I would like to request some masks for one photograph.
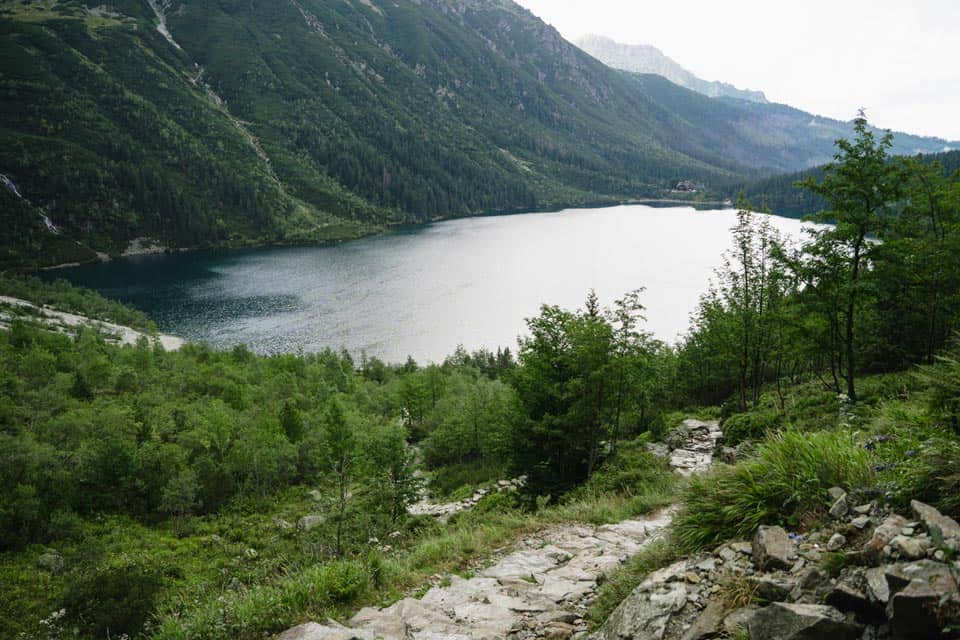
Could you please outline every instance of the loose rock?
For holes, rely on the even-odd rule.
[[[796,559],[796,547],[783,528],[776,526],[759,526],[754,538],[752,548],[755,567],[760,570],[771,569],[791,569]]]
[[[828,638],[835,640],[853,640],[859,638],[863,630],[859,624],[848,622],[842,613],[830,606],[822,605],[775,603],[759,611],[750,621],[748,625],[751,640],[822,640]]]

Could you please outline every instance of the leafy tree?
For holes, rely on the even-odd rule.
[[[885,231],[882,244],[875,247],[874,270],[880,352],[878,356],[880,366],[887,369],[901,368],[917,361],[932,363],[935,354],[944,347],[957,326],[956,321],[960,308],[960,181],[957,174],[948,175],[939,163],[927,163],[913,158],[905,161],[904,201]]]
[[[895,203],[900,199],[902,192],[902,170],[897,164],[889,161],[888,152],[893,143],[892,133],[887,132],[877,140],[862,110],[854,121],[854,140],[837,140],[838,149],[833,162],[825,166],[821,182],[811,177],[799,184],[826,200],[828,208],[814,216],[816,221],[834,224],[813,229],[807,251],[812,269],[807,269],[808,284],[829,298],[824,310],[830,318],[832,330],[837,336],[836,362],[848,396],[853,403],[857,400],[855,377],[858,372],[859,328],[870,291],[868,272],[876,245],[870,240],[886,229]]]
[[[336,517],[335,550],[338,556],[343,554],[343,530],[347,512],[350,484],[352,480],[358,455],[358,443],[354,429],[346,415],[339,399],[333,398],[328,402],[323,419],[323,432],[327,461],[327,471],[332,474],[336,493],[335,503]]]
[[[193,470],[188,468],[171,478],[161,492],[160,510],[175,517],[175,528],[179,527],[185,517],[192,513],[200,506],[199,499],[200,485],[196,474]]]
[[[645,360],[653,353],[652,346],[637,328],[641,306],[635,293],[617,302],[616,311],[601,311],[596,295],[591,290],[583,310],[572,312],[544,304],[539,316],[526,321],[531,336],[520,340],[519,365],[511,375],[511,382],[517,392],[525,417],[514,431],[514,463],[518,470],[529,475],[531,490],[557,493],[590,476],[606,448],[612,447],[611,439],[617,436],[628,398],[644,401]]]
[[[304,434],[304,424],[302,416],[296,406],[291,400],[287,400],[282,407],[279,418],[281,428],[289,441],[292,443],[296,443],[300,441]]]
[[[414,473],[414,453],[407,443],[407,431],[399,425],[373,427],[367,437],[364,446],[367,469],[365,474],[368,482],[372,487],[374,511],[388,514],[390,526],[394,526],[405,516],[407,507],[418,499],[420,484]]]

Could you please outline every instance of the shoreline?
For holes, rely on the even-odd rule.
[[[96,258],[81,262],[72,262],[21,269],[24,273],[32,273],[74,268],[109,262],[125,258],[152,255],[169,255],[178,253],[205,251],[295,247],[321,247],[340,244],[382,235],[404,228],[414,229],[436,223],[470,218],[493,217],[542,213],[554,213],[569,209],[604,209],[622,206],[658,204],[697,207],[732,207],[727,201],[713,200],[695,201],[691,200],[662,198],[641,198],[616,201],[600,201],[591,203],[567,204],[540,208],[505,210],[435,217],[422,222],[394,224],[372,229],[355,236],[335,239],[312,241],[290,241],[260,242],[189,247],[168,247],[156,244],[145,247],[139,244],[125,250],[120,255],[112,256],[98,251]],[[144,240],[137,237],[131,243]]]

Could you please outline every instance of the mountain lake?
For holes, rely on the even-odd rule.
[[[465,218],[428,224],[337,245],[192,252],[124,257],[110,262],[48,272],[47,278],[64,278],[149,313],[161,331],[224,349],[243,342],[259,354],[309,352],[328,347],[402,363],[409,355],[419,362],[440,362],[460,345],[467,349],[508,347],[515,351],[518,337],[525,332],[525,319],[536,315],[541,304],[581,308],[589,290],[594,289],[604,307],[631,290],[644,287],[645,329],[661,340],[675,342],[688,327],[689,317],[732,241],[730,230],[736,219],[735,209],[698,211],[691,207],[628,205],[608,208]],[[800,239],[804,223],[795,219],[771,216],[771,223],[787,237]]]

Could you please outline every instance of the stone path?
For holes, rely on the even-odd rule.
[[[291,629],[280,636],[280,640],[375,640],[476,640],[492,638],[551,638],[557,640],[568,638],[587,627],[583,616],[600,583],[665,529],[671,519],[672,511],[666,510],[651,517],[602,526],[570,525],[549,528],[524,540],[516,550],[469,578],[451,575],[447,586],[434,586],[421,599],[405,598],[384,609],[366,608],[357,613],[346,628],[329,621],[326,625],[308,623]]]
[[[421,492],[421,497],[417,502],[408,506],[407,511],[411,516],[431,516],[436,518],[441,522],[445,522],[454,514],[469,510],[476,506],[484,497],[493,493],[498,493],[506,491],[515,491],[521,488],[526,482],[526,475],[510,480],[501,480],[489,488],[478,488],[470,497],[460,500],[443,503],[433,502],[427,494],[424,488]]]
[[[711,465],[713,461],[713,453],[722,434],[718,420],[701,421],[694,419],[686,419],[672,432],[668,436],[665,443],[652,443],[647,446],[655,455],[669,458],[671,466],[681,475],[688,476],[706,471]]]
[[[649,517],[601,526],[571,524],[549,527],[523,540],[514,549],[468,579],[451,574],[442,585],[432,587],[421,599],[405,598],[385,608],[364,608],[344,626],[329,620],[325,625],[311,622],[289,629],[277,640],[485,640],[497,638],[565,640],[576,635],[584,636],[588,626],[583,617],[600,583],[667,529],[674,512],[671,507]],[[685,420],[668,438],[668,443],[650,447],[655,454],[670,458],[670,465],[682,476],[702,472],[712,464],[712,453],[721,433],[717,421]],[[443,517],[448,510],[469,508],[473,504],[432,505],[425,500],[420,511]],[[503,481],[498,489],[510,490],[517,481]],[[470,497],[465,503],[481,499],[483,495]]]

